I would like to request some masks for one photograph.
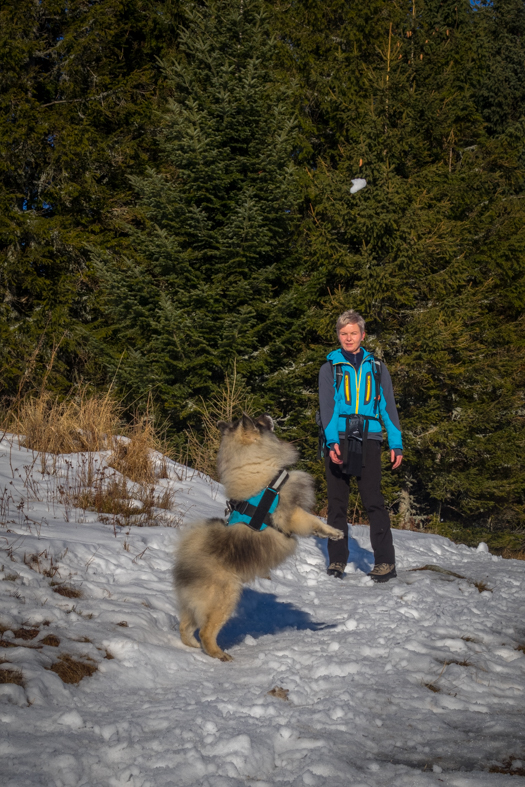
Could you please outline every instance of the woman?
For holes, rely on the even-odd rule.
[[[403,449],[400,427],[390,375],[386,366],[361,347],[365,334],[365,321],[357,312],[351,310],[343,313],[337,320],[336,329],[341,348],[330,353],[319,374],[320,415],[326,443],[325,462],[328,493],[328,524],[344,532],[343,540],[328,542],[329,562],[327,574],[341,579],[348,560],[348,527],[347,516],[350,476],[356,476],[360,495],[370,521],[370,535],[375,564],[369,575],[375,582],[385,582],[396,576],[395,555],[389,517],[380,488],[381,480],[381,465],[382,423],[386,429],[393,470],[401,466]]]

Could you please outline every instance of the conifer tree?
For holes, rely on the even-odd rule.
[[[504,133],[508,126],[520,121],[525,115],[525,83],[524,74],[525,52],[525,3],[521,0],[483,0],[476,15],[477,62],[475,88],[475,96],[490,135]]]
[[[289,107],[288,92],[279,87],[272,73],[273,44],[265,14],[256,0],[195,4],[189,12],[189,23],[180,40],[181,54],[164,65],[172,99],[161,121],[161,165],[131,180],[139,195],[143,222],[130,233],[136,254],[125,259],[105,257],[98,261],[104,296],[105,318],[112,326],[102,342],[108,365],[116,369],[121,388],[141,397],[151,392],[177,427],[188,422],[198,395],[208,396],[233,368],[257,390],[258,380],[285,361],[280,339],[288,320],[286,291],[293,269],[292,233],[296,193],[293,159],[296,134],[293,113]]]
[[[525,480],[519,457],[524,433],[519,414],[523,405],[523,210],[517,191],[522,180],[523,138],[517,128],[496,142],[487,141],[484,124],[476,106],[475,75],[476,16],[469,2],[413,3],[413,14],[390,7],[376,51],[363,65],[364,85],[351,95],[338,94],[347,137],[335,162],[321,160],[311,174],[311,205],[306,262],[298,294],[308,317],[310,341],[301,358],[302,390],[309,369],[313,399],[316,373],[324,349],[334,345],[333,324],[338,313],[352,306],[368,319],[370,347],[384,356],[392,371],[405,434],[407,459],[404,482],[413,499],[413,513],[430,513],[483,523],[520,526]],[[349,191],[352,178],[359,174],[369,180],[367,189],[352,196]],[[391,499],[396,496],[395,483],[385,483]],[[312,412],[307,396],[303,400],[304,414]]]
[[[131,190],[126,176],[130,169],[143,170],[146,158],[156,155],[152,112],[159,99],[159,70],[155,59],[173,45],[178,15],[178,0],[97,0],[87,3],[82,0],[5,0],[0,9],[0,338],[1,396],[13,396],[23,383],[28,359],[34,356],[34,383],[46,378],[46,385],[63,390],[85,366],[85,351],[75,326],[90,320],[89,294],[92,290],[87,247],[118,241],[120,220],[128,208]],[[59,344],[51,376],[44,371]]]

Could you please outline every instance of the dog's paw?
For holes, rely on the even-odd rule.
[[[333,528],[329,534],[328,533],[328,538],[331,540],[337,541],[343,539],[344,535],[342,531],[334,529]]]
[[[229,654],[225,652],[223,652],[223,654],[218,658],[223,662],[229,662],[234,660],[232,656]]]

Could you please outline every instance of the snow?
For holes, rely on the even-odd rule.
[[[524,596],[525,562],[493,557],[483,544],[475,550],[432,535],[395,530],[398,579],[378,586],[365,575],[373,563],[367,527],[353,527],[349,563],[343,581],[325,575],[326,541],[302,540],[293,559],[245,589],[236,615],[224,628],[218,641],[236,660],[225,664],[181,644],[171,578],[173,554],[185,524],[198,516],[222,516],[225,501],[221,487],[209,479],[170,463],[168,479],[158,480],[159,491],[171,484],[176,500],[162,527],[121,527],[59,502],[56,489],[87,457],[61,457],[50,473],[43,473],[40,459],[7,435],[0,445],[0,626],[3,631],[0,670],[20,670],[24,684],[0,683],[0,783],[5,787],[118,787],[289,785],[372,787],[493,787],[524,784],[523,691],[525,684]],[[99,667],[77,685],[64,683],[50,667],[64,654]],[[81,597],[65,597],[53,591],[55,581],[81,591]],[[21,639],[20,629],[39,631],[32,639]],[[58,646],[44,643],[51,634],[60,640]],[[91,458],[101,465],[108,459],[102,454]]]

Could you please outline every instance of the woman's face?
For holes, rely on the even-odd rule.
[[[361,331],[358,324],[349,323],[342,328],[339,332],[339,340],[342,348],[347,352],[356,353],[359,349],[361,343],[366,333]]]

